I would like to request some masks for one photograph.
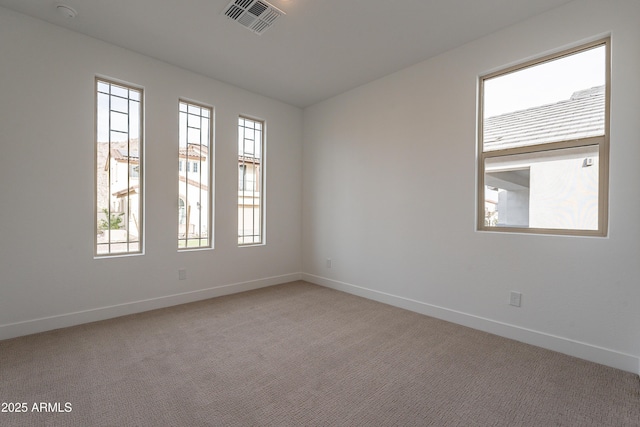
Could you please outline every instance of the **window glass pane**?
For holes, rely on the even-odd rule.
[[[187,116],[188,122],[188,126],[191,127],[199,128],[200,126],[200,122],[201,118],[199,115],[189,114]]]
[[[210,123],[209,119],[202,119],[201,126],[201,135],[202,141],[208,141],[210,138]],[[203,110],[203,112],[207,111],[208,110]]]
[[[186,150],[187,140],[187,119],[186,114],[180,114],[179,119],[179,144],[180,148],[185,148]]]
[[[211,199],[210,188],[211,174],[210,141],[211,133],[209,129],[210,120],[203,117],[210,117],[211,113],[210,109],[181,101],[179,108],[179,140],[178,185],[179,189],[178,200],[178,249],[185,249],[211,247],[210,227],[211,219]]]
[[[254,129],[263,127],[261,122],[243,118],[239,118],[238,139],[239,162],[238,173],[238,241],[239,245],[262,243],[263,235],[262,229],[263,201],[262,177],[263,160],[261,155],[263,142],[262,132]]]
[[[201,140],[200,139],[200,129],[198,128],[188,127],[187,132],[187,140],[189,144],[201,145],[200,144]]]
[[[129,90],[126,88],[112,84],[110,86],[111,91],[110,93],[114,96],[115,96],[127,99],[129,98]]]
[[[106,81],[97,81],[96,152],[96,226],[97,230],[96,245],[96,255],[132,253],[141,252],[142,211],[141,207],[142,187],[142,144],[140,131],[141,95],[138,90],[116,86]],[[128,96],[132,96],[137,100],[131,100]]]
[[[111,130],[119,132],[128,133],[129,129],[129,124],[128,120],[130,115],[121,113],[115,111],[111,111],[110,124]]]
[[[608,63],[610,39],[604,40],[546,57],[481,78],[478,164],[478,229],[510,230],[539,233],[606,236],[608,212],[609,91],[610,67]]]
[[[104,93],[109,94],[110,90],[110,85],[106,83],[102,82],[98,82],[97,85],[97,91],[101,93]]]
[[[115,131],[111,131],[110,133],[109,131],[110,142],[126,142],[128,139],[128,133],[124,132]]]
[[[580,230],[598,230],[599,151],[597,145],[583,147],[489,158],[485,160],[484,190],[485,212],[485,226]]]
[[[605,135],[605,121],[606,47],[602,45],[525,68],[483,80],[483,151],[489,151]]]
[[[129,133],[131,138],[135,139],[140,137],[140,125],[141,115],[140,106],[140,102],[134,101],[130,101],[129,110]]]
[[[134,101],[138,101],[138,103],[141,99],[140,94],[141,96],[141,92],[134,90],[130,90],[129,93],[129,98]]]
[[[128,113],[128,103],[127,99],[116,97],[112,97],[111,100],[111,110],[126,114]]]
[[[107,141],[109,133],[109,115],[108,111],[109,105],[109,95],[102,93],[98,93],[97,98],[97,107],[96,128],[98,141]]]
[[[129,251],[138,251],[139,234],[136,216],[135,214],[133,215],[128,215],[127,218],[128,223],[126,226],[127,234],[126,238],[129,243]],[[131,212],[136,212],[138,208],[137,206],[139,198],[135,197],[135,193],[130,193],[128,198],[129,199],[125,202],[129,204],[128,209]]]

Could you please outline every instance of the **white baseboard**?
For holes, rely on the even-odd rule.
[[[12,338],[86,323],[103,320],[146,311],[222,296],[289,282],[301,279],[301,273],[293,273],[284,275],[225,285],[204,289],[137,301],[70,313],[7,324],[0,325],[0,340]]]
[[[394,306],[500,336],[540,347],[640,375],[640,357],[585,343],[485,318],[403,297],[366,288],[314,275],[303,273],[302,280]]]

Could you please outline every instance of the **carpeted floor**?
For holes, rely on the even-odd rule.
[[[0,342],[0,400],[7,411],[9,403],[27,403],[27,413],[0,413],[1,426],[43,425],[80,426],[412,426],[640,426],[640,381],[638,376],[307,283],[297,282],[268,288]],[[48,412],[35,412],[43,401]]]

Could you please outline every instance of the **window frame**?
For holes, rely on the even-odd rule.
[[[606,237],[608,233],[609,162],[611,69],[611,37],[605,37],[597,40],[551,54],[480,76],[478,80],[477,152],[476,225],[477,231],[554,235]],[[486,80],[505,75],[576,54],[595,48],[601,46],[605,46],[605,90],[604,135],[546,143],[501,149],[495,149],[484,151],[484,84]],[[586,147],[597,146],[599,155],[598,172],[598,226],[596,230],[576,229],[519,227],[515,226],[485,226],[485,163],[487,159],[514,156],[512,155],[543,153],[557,150]]]
[[[261,124],[259,151],[260,157],[255,157],[256,147],[253,147],[253,153],[243,150],[243,153],[252,154],[255,158],[259,160],[259,168],[258,172],[254,177],[252,190],[247,190],[246,179],[247,168],[244,162],[238,164],[238,185],[237,189],[238,195],[238,206],[237,204],[238,222],[236,228],[238,232],[238,247],[262,246],[266,244],[266,232],[265,195],[266,187],[265,183],[266,143],[266,121],[261,119],[241,114],[237,117],[236,126],[238,144],[241,137],[240,128],[241,130],[240,120],[247,120],[252,122]],[[258,236],[258,241],[246,242],[246,243],[239,241],[248,235],[240,234],[240,224],[239,220],[241,207],[240,200],[242,192],[242,199],[247,191],[254,193],[258,192],[259,208],[259,218],[257,221],[260,227]],[[242,157],[250,157],[239,155],[240,147],[237,147],[238,157],[238,161]],[[242,177],[239,176],[241,168],[244,172]],[[244,168],[239,167],[244,165]]]
[[[145,125],[144,120],[145,112],[145,92],[143,87],[106,77],[98,75],[94,77],[94,196],[93,206],[94,220],[94,259],[143,255],[145,246],[145,204],[144,200],[145,176],[144,172],[145,154]],[[98,90],[101,83],[139,93],[139,126],[138,133],[139,137],[138,150],[138,186],[137,190],[138,198],[138,213],[137,226],[139,233],[137,242],[138,250],[131,250],[115,252],[111,252],[111,246],[114,242],[109,241],[107,247],[110,249],[106,252],[98,252],[99,245],[97,232],[100,223],[98,219],[98,187],[99,183],[98,174],[99,168],[105,168],[99,162],[99,134],[99,93],[105,93]],[[111,156],[111,137],[110,135],[108,152],[106,157],[110,168]],[[131,164],[127,165],[127,170],[128,181],[131,177]],[[111,215],[111,194],[109,198],[108,215]],[[129,239],[129,235],[127,232],[127,247],[132,243]],[[109,134],[115,130],[109,125]],[[110,117],[107,122],[111,123]],[[128,102],[132,101],[128,97]],[[109,170],[109,179],[111,173]]]
[[[179,203],[181,199],[184,203],[184,212],[185,218],[189,214],[187,207],[189,203],[187,199],[189,193],[181,194],[179,189],[177,194],[178,202],[178,208],[177,212],[178,216],[177,248],[178,252],[198,250],[208,250],[214,248],[214,196],[215,180],[214,171],[215,137],[214,132],[215,110],[213,106],[203,103],[184,98],[178,98],[178,156],[180,149],[180,133],[182,130],[180,124],[181,104],[185,104],[188,112],[189,106],[191,106],[209,111],[209,118],[208,130],[209,134],[208,147],[208,164],[207,168],[196,168],[199,170],[194,172],[187,152],[184,161],[184,170],[182,167],[182,160],[178,159],[178,175],[184,171],[186,189],[188,186],[187,176],[190,174],[199,174],[208,173],[208,187],[209,197],[207,203],[207,234],[206,238],[198,237],[197,240],[207,240],[206,245],[189,246],[189,238],[181,239],[179,230],[181,224],[181,213]],[[185,247],[180,247],[180,241],[185,240]],[[200,201],[196,203],[200,206]],[[193,162],[195,167],[197,163]],[[189,230],[185,230],[187,234]]]

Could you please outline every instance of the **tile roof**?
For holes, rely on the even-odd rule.
[[[182,145],[179,149],[179,155],[181,158],[188,157],[194,159],[199,159],[207,156],[209,151],[207,146],[199,144],[195,144],[189,143],[186,147]]]
[[[605,85],[574,92],[570,99],[550,104],[487,118],[484,122],[484,151],[488,151],[509,148],[585,138],[604,134],[605,116]]]
[[[126,162],[127,161],[134,163],[139,163],[139,152],[136,150],[131,152],[129,156],[128,150],[120,148],[111,148],[111,156],[114,160]]]

